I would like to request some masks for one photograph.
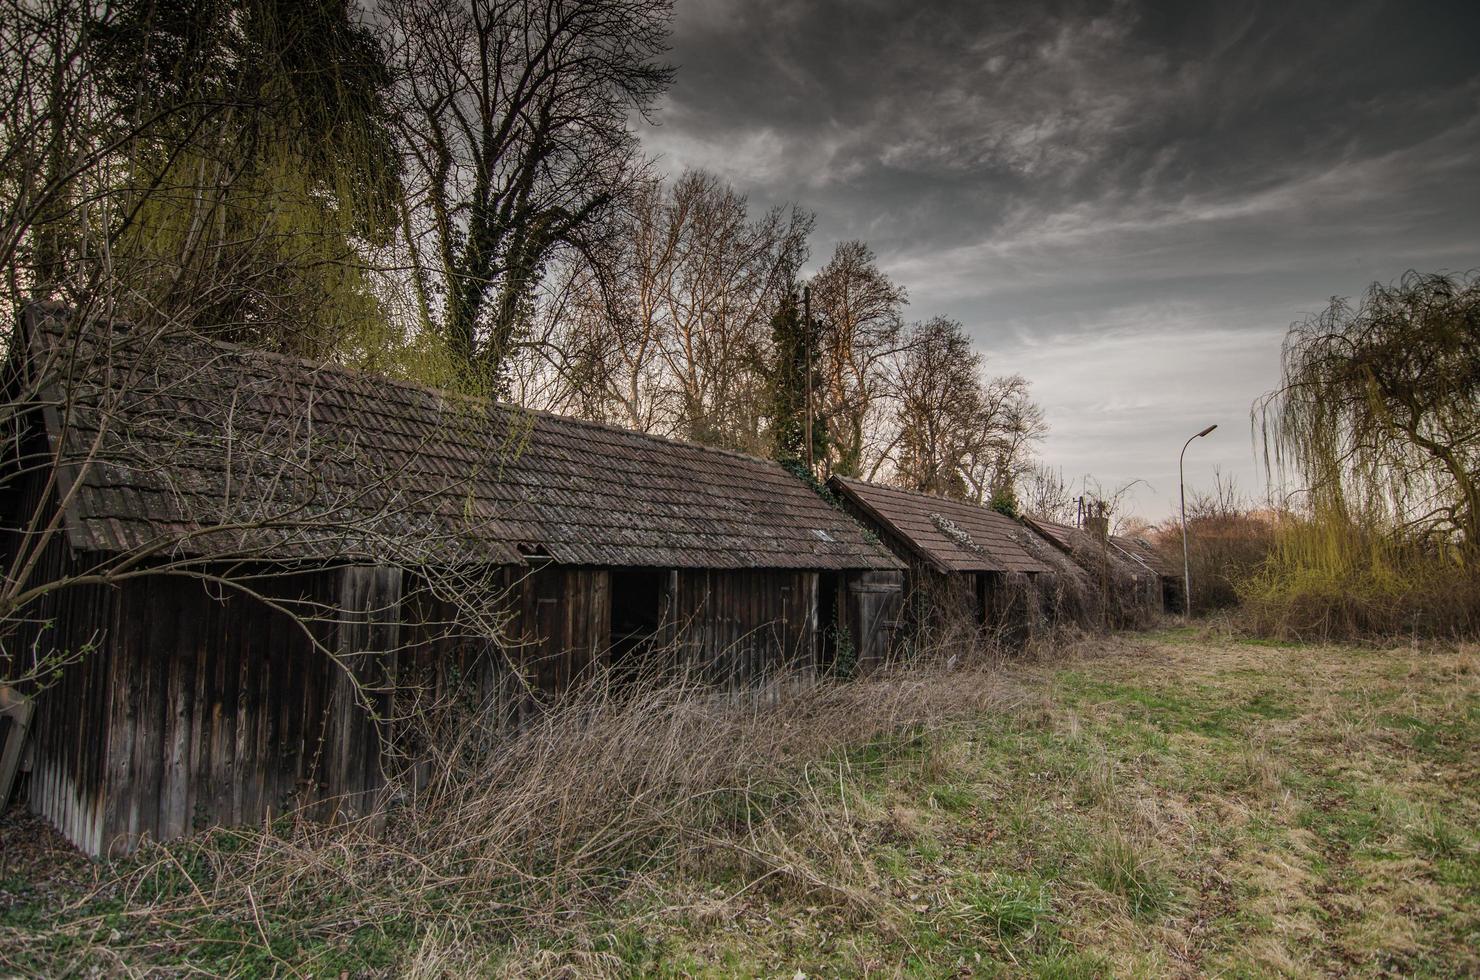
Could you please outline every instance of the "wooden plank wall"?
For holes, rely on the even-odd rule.
[[[338,621],[334,645],[338,668],[331,670],[330,695],[319,767],[319,783],[325,794],[319,803],[318,815],[330,819],[356,819],[375,811],[386,780],[382,767],[382,751],[392,732],[390,725],[402,616],[402,569],[382,566],[346,567],[339,572]]]
[[[88,853],[99,853],[103,839],[104,777],[109,746],[105,721],[111,686],[105,655],[87,650],[89,645],[105,635],[116,619],[116,596],[100,587],[84,586],[60,590],[41,603],[38,613],[52,623],[45,635],[48,653],[80,657],[37,695],[31,729],[31,758],[27,796],[29,808],[48,819],[66,837]]]
[[[606,569],[550,565],[531,570],[524,578],[519,594],[520,612],[513,631],[521,645],[517,660],[540,700],[548,699],[576,683],[591,679],[596,671],[607,663],[610,641],[610,610],[609,573]]]
[[[382,785],[379,735],[390,710],[388,678],[397,642],[399,573],[396,569],[353,568],[273,576],[252,585],[281,605],[311,604],[319,611],[290,615],[253,596],[190,578],[159,575],[132,580],[109,592],[108,622],[99,623],[100,609],[59,621],[58,636],[97,635],[105,640],[103,648],[66,674],[39,699],[30,805],[89,854],[126,852],[145,839],[170,839],[213,825],[254,824],[305,805],[314,817],[356,816],[369,812]],[[364,687],[368,706],[350,676],[314,642],[337,652]],[[337,607],[349,611],[343,623],[329,622],[323,611]]]
[[[681,570],[672,572],[665,639],[674,652],[676,666],[690,670],[705,680],[731,689],[761,684],[782,666],[812,669],[816,667],[816,624],[817,572],[762,570]]]
[[[609,578],[607,569],[548,565],[533,569],[507,568],[490,582],[492,594],[478,622],[471,622],[455,604],[440,598],[420,582],[407,587],[398,689],[428,704],[454,696],[467,707],[500,711],[512,721],[606,665],[611,632]]]
[[[307,804],[309,816],[355,815],[369,810],[386,784],[379,739],[401,715],[393,690],[416,683],[439,698],[457,688],[484,704],[496,697],[517,718],[606,664],[611,633],[609,573],[604,569],[548,567],[501,571],[510,647],[499,649],[485,626],[448,629],[449,607],[390,569],[346,569],[279,575],[258,585],[277,599],[347,609],[344,623],[318,622],[306,633],[301,622],[248,595],[209,590],[194,579],[158,576],[133,580],[114,590],[67,590],[59,594],[59,637],[102,637],[106,650],[84,660],[38,700],[31,804],[88,853],[118,853],[145,839],[172,839],[212,825],[250,825]],[[714,683],[733,688],[763,684],[783,663],[815,668],[817,572],[683,570],[671,573],[667,633],[680,662]],[[371,692],[367,707],[337,664],[313,644],[315,640],[334,649]],[[514,684],[510,663],[531,682],[527,689]]]
[[[994,574],[990,579],[986,593],[988,604],[988,626],[996,638],[1009,649],[1021,647],[1029,640],[1039,623],[1058,621],[1058,612],[1050,598],[1056,594],[1053,572],[1031,573],[1014,572]]]
[[[856,650],[858,670],[865,672],[881,665],[890,659],[895,636],[902,616],[904,573],[891,571],[865,571],[849,573],[846,580],[846,622]]]
[[[52,656],[68,664],[43,689],[23,688],[19,692],[35,699],[30,735],[31,746],[27,797],[31,809],[50,820],[67,838],[93,854],[101,845],[103,829],[103,784],[108,746],[104,721],[110,688],[104,656],[94,648],[108,636],[117,619],[117,595],[111,590],[95,585],[65,587],[45,594],[0,641],[0,667],[8,677],[23,675],[41,658]],[[58,582],[76,569],[76,559],[70,554],[63,534],[51,538],[31,575],[32,583]],[[41,509],[44,485],[39,472],[11,490],[19,508],[7,517],[25,518]],[[7,558],[22,546],[17,531],[7,533]]]
[[[106,720],[108,744],[101,851],[129,850],[144,838],[171,839],[209,826],[253,824],[306,803],[361,788],[360,782],[336,764],[329,703],[340,671],[315,645],[305,627],[316,630],[319,642],[333,643],[332,624],[309,624],[231,589],[213,595],[200,581],[160,576],[135,580],[122,588],[106,665],[112,695]],[[276,578],[255,585],[279,599],[325,603],[336,599],[338,573],[328,571]]]

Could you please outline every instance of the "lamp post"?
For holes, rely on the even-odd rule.
[[[1179,492],[1181,504],[1181,517],[1184,558],[1184,621],[1190,621],[1191,603],[1190,565],[1185,502],[1185,480],[1183,474],[1183,464],[1187,448],[1194,439],[1204,437],[1216,429],[1217,425],[1213,424],[1192,436],[1186,441],[1179,457]]]

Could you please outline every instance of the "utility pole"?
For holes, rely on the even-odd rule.
[[[813,436],[812,354],[813,328],[810,307],[810,285],[803,288],[804,321],[805,375],[805,438],[808,470],[815,478],[816,472],[814,455]]]

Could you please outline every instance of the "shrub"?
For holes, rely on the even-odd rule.
[[[1335,514],[1326,513],[1282,521],[1267,559],[1237,583],[1245,624],[1257,634],[1309,641],[1326,641],[1407,636],[1456,639],[1480,635],[1480,572],[1463,562],[1460,552]]]

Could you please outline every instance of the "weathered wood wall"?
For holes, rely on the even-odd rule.
[[[904,573],[892,571],[878,572],[855,572],[846,577],[845,592],[846,624],[855,647],[858,666],[864,672],[883,664],[890,658],[903,611]]]
[[[761,683],[783,667],[815,669],[818,573],[802,571],[681,569],[671,572],[667,600],[664,645],[673,652],[676,664],[711,682],[737,688]]]
[[[545,700],[588,677],[607,662],[610,633],[609,572],[604,569],[547,565],[535,568],[504,568],[486,580],[488,597],[483,608],[470,609],[465,601],[451,602],[421,581],[409,580],[403,597],[402,644],[397,670],[397,692],[403,703],[398,717],[429,711],[455,698],[461,711],[493,712],[509,723],[527,715]]]
[[[906,565],[904,573],[883,573],[900,575],[900,594],[893,619],[897,625],[888,638],[890,645],[901,652],[909,645],[925,642],[946,627],[963,622],[985,622],[979,594],[978,573],[945,573],[921,556],[915,547],[850,499],[842,497],[844,510],[876,535],[887,550]],[[866,642],[877,643],[877,637]]]
[[[105,663],[93,651],[114,629],[118,615],[115,592],[98,585],[81,585],[47,592],[10,621],[0,638],[0,671],[8,678],[24,677],[48,657],[54,665],[71,664],[50,678],[55,683],[40,692],[33,683],[19,686],[18,693],[36,699],[30,732],[28,795],[32,809],[45,814],[72,842],[94,854],[102,844],[102,787],[106,770],[106,726],[97,721],[109,698]],[[7,502],[15,507],[4,515],[4,556],[7,573],[17,553],[30,547],[17,524],[39,514],[48,519],[43,474],[36,473],[7,487]],[[63,533],[50,537],[29,576],[32,583],[58,582],[77,570],[78,560],[69,550]]]
[[[108,699],[101,704],[107,744],[102,851],[131,850],[142,838],[169,839],[209,826],[255,823],[307,803],[350,796],[365,790],[363,768],[346,764],[354,746],[371,749],[375,735],[362,712],[336,717],[330,707],[341,672],[313,641],[334,647],[332,623],[309,623],[238,591],[224,590],[213,596],[201,582],[179,577],[153,576],[128,582],[117,595],[114,627],[104,655]],[[253,585],[279,602],[331,603],[339,597],[335,572],[321,572],[273,578]]]
[[[253,824],[296,807],[326,820],[371,813],[388,785],[382,745],[393,744],[405,715],[397,699],[411,687],[436,700],[452,694],[485,707],[493,697],[517,717],[608,663],[611,630],[610,571],[548,565],[536,569],[503,569],[493,580],[503,591],[488,607],[512,642],[498,647],[489,635],[488,618],[459,622],[456,608],[396,569],[359,567],[274,575],[253,583],[272,603],[320,609],[321,620],[307,623],[257,598],[180,576],[150,575],[110,589],[63,589],[56,594],[54,643],[64,646],[86,636],[99,644],[38,700],[30,804],[88,853],[120,853],[146,838],[171,839],[211,825]],[[783,666],[815,667],[818,575],[814,572],[678,570],[667,573],[661,643],[682,664],[711,682],[736,687],[763,683]],[[852,590],[851,627],[861,639],[889,604],[883,583]]]

